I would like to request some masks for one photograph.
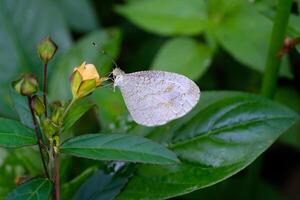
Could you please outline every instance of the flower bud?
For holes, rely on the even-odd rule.
[[[49,138],[53,136],[59,129],[59,127],[54,124],[50,119],[46,118],[42,120],[41,126],[44,134]]]
[[[74,99],[80,98],[89,95],[104,81],[108,79],[105,77],[100,77],[95,66],[92,64],[87,64],[84,62],[78,67],[73,70],[73,73],[71,77],[71,88],[72,94]]]
[[[44,114],[45,110],[45,107],[43,102],[40,97],[39,97],[35,95],[32,97],[32,101],[31,104],[34,111],[36,115],[40,117]]]
[[[51,114],[50,118],[52,122],[56,124],[58,126],[60,126],[62,124],[62,120],[63,114],[65,109],[60,101],[56,101],[52,102],[49,106],[50,110],[51,110]]]
[[[36,76],[32,74],[22,74],[20,78],[15,81],[12,82],[12,85],[16,91],[20,94],[24,96],[30,96],[37,92],[38,88],[38,82]]]
[[[62,123],[62,119],[63,121],[62,116],[63,118],[64,108],[62,107],[56,107],[52,112],[51,114],[51,118],[52,122],[56,124],[57,125],[61,125]]]
[[[44,63],[46,63],[53,58],[54,55],[57,49],[57,45],[54,43],[50,37],[48,37],[41,41],[37,47],[37,51],[40,58]]]
[[[50,110],[53,111],[58,107],[63,107],[62,102],[58,100],[51,102],[49,106]]]
[[[58,148],[60,145],[60,137],[57,135],[56,135],[51,139],[53,139],[54,147],[53,146],[55,153],[58,153],[59,152],[59,148]]]

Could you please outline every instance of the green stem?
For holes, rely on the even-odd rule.
[[[261,93],[264,96],[268,98],[273,98],[275,94],[277,85],[277,81],[281,60],[279,55],[278,55],[283,45],[284,39],[286,33],[290,12],[292,5],[292,0],[279,0],[276,16],[274,22],[268,53],[263,80],[262,88]]]
[[[55,200],[60,200],[60,169],[59,154],[55,152],[54,159],[55,157],[55,176],[54,174],[55,178],[54,180],[55,184]]]
[[[48,179],[50,179],[49,173],[48,172],[46,163],[42,149],[42,145],[43,145],[41,138],[41,136],[39,134],[38,128],[34,112],[32,105],[32,97],[30,96],[26,97],[28,98],[28,104],[31,114],[34,127],[34,131],[36,135],[37,142],[39,149],[42,162],[44,169],[45,174]]]
[[[54,159],[54,166],[53,179],[54,183],[53,194],[53,199],[58,200],[60,200],[60,170],[59,153],[59,149],[53,151]],[[74,103],[77,100],[73,98],[69,104],[66,108],[62,117],[63,121],[69,111],[71,107]],[[60,127],[57,135],[60,136],[62,131],[62,127]],[[59,144],[55,144],[54,146],[52,142],[51,148],[54,148],[55,145],[58,149],[59,147]]]
[[[280,67],[281,61],[281,57],[280,52],[281,53],[284,46],[284,40],[286,33],[288,22],[289,17],[292,4],[292,0],[279,0],[277,7],[277,11],[272,30],[272,33],[269,46],[268,55],[266,63],[262,86],[261,93],[264,96],[271,99],[274,98],[275,92],[276,92],[278,75]],[[248,185],[247,184],[247,188],[254,188],[257,181],[257,178],[259,175],[262,163],[262,158],[258,158],[253,164],[248,167],[248,172],[246,181]]]
[[[46,93],[47,87],[47,62],[46,62],[43,67],[43,100],[45,108],[45,115],[47,118],[47,97]]]
[[[74,103],[74,102],[77,100],[73,98],[69,104],[64,111],[62,118],[64,120],[71,107]]]

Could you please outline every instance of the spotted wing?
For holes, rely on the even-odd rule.
[[[142,71],[124,75],[122,83],[119,86],[124,99],[132,118],[139,124],[147,126],[153,126],[162,125],[174,119],[181,117],[190,111],[198,102],[200,95],[200,91],[197,85],[191,80],[184,76],[174,73],[158,71]]]

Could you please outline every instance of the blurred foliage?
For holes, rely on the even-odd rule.
[[[264,69],[271,30],[277,1],[269,0],[135,0],[104,0],[100,1],[78,0],[30,0],[26,1],[8,0],[0,0],[0,70],[0,114],[4,117],[17,118],[16,111],[22,123],[30,127],[32,122],[28,116],[27,102],[10,91],[10,81],[23,72],[33,72],[40,76],[42,72],[42,64],[38,59],[35,45],[48,35],[60,46],[54,60],[49,65],[49,92],[51,101],[62,98],[65,102],[70,97],[69,80],[73,67],[80,65],[84,61],[95,64],[102,75],[108,75],[113,64],[112,59],[116,59],[119,66],[127,72],[149,69],[154,69],[177,72],[185,75],[196,81],[202,90],[238,90],[256,93],[260,90],[261,77]],[[175,135],[170,134],[172,125],[155,129],[136,126],[129,117],[120,92],[107,83],[104,87],[95,91],[83,105],[74,109],[84,120],[77,122],[78,118],[68,118],[68,137],[92,130],[107,132],[127,132],[148,137],[165,144],[185,136],[184,131],[189,130],[188,125]],[[140,166],[135,177],[120,198],[152,191],[151,195],[173,196],[178,191],[182,194],[200,188],[209,186],[212,182],[219,181],[244,167],[262,151],[257,145],[247,149],[256,153],[233,168],[227,163],[223,168],[205,167],[196,168],[185,164],[172,168],[152,166]],[[110,199],[118,194],[133,174],[121,164],[121,170],[117,167],[119,163],[111,163],[116,169],[112,172],[107,170],[101,161],[87,161],[83,159],[64,157],[62,161],[62,188],[67,188],[63,194],[65,198],[81,199],[88,196],[95,196],[105,199]],[[286,199],[282,191],[259,174],[254,180],[250,179],[251,173],[246,169],[242,173],[216,185],[178,198],[182,199],[269,199]],[[17,179],[38,175],[42,168],[37,150],[33,148],[24,148],[13,150],[0,148],[0,200],[17,185]],[[290,56],[286,56],[282,64],[276,100],[300,113],[300,80],[299,61],[294,62]],[[300,127],[299,123],[288,130],[277,142],[287,144],[287,148],[296,149],[300,159]],[[300,0],[294,2],[287,35],[293,38],[300,36]],[[204,161],[193,160],[192,152],[173,148],[185,159],[203,164],[222,165],[222,159],[215,161],[208,157]],[[243,96],[234,101],[226,99],[231,93],[225,93],[216,98],[221,101],[210,109],[222,108],[243,100]],[[232,149],[228,161],[234,162],[237,157],[244,157],[240,150]],[[274,108],[263,102],[256,110],[256,114],[261,113],[264,108]],[[44,184],[44,179],[34,179],[28,184]],[[200,114],[196,121],[204,126],[205,117]],[[161,193],[161,189],[171,187],[169,195]],[[191,178],[184,188],[181,184],[185,178]],[[150,181],[149,188],[144,187],[137,191],[146,181]],[[180,174],[182,168],[188,168],[188,173]],[[211,175],[209,180],[203,180],[207,173]],[[45,187],[40,188],[46,191],[49,185],[45,182]],[[211,155],[217,157],[220,152],[216,151]],[[207,97],[205,101],[209,104],[211,100]],[[168,186],[162,180],[168,180]],[[89,109],[89,114],[82,115]],[[94,126],[97,121],[101,126]],[[109,56],[100,52],[104,50]],[[75,128],[69,128],[75,123]],[[241,185],[246,185],[238,190]],[[100,190],[95,190],[98,185]]]

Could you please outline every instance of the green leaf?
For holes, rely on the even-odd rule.
[[[126,107],[122,96],[120,90],[117,90],[113,91],[113,88],[101,88],[101,87],[95,91],[92,95],[93,99],[97,105],[99,109],[99,113],[101,125],[104,128],[108,128],[111,123],[117,121],[118,116],[121,116],[127,112],[127,108]]]
[[[77,31],[90,31],[96,29],[98,24],[95,11],[94,10],[91,4],[91,1],[87,0],[77,0],[75,4],[73,0],[59,0],[54,2],[58,3],[57,4],[57,6],[60,10],[69,26]]]
[[[60,150],[64,153],[76,156],[99,160],[109,160],[137,162],[145,163],[160,164],[173,164],[178,162],[175,154],[169,150],[162,146],[148,139],[136,136],[121,134],[90,134],[88,135],[80,136],[72,138],[63,143]]]
[[[295,123],[297,119],[297,114],[285,107],[262,98],[246,94],[236,95],[230,95],[230,92],[226,97],[212,104],[200,111],[206,114],[199,113],[186,123],[181,131],[176,132],[173,138],[172,149],[176,152],[179,157],[189,162],[215,167],[224,166],[249,160],[258,155],[271,145],[278,136],[283,133]]]
[[[233,177],[211,187],[196,191],[181,198],[179,199],[187,199],[191,200],[202,199],[214,199],[219,200],[217,199],[246,200],[263,200],[267,199],[278,200],[284,200],[283,196],[276,187],[263,181],[259,179],[254,181],[248,178],[249,174],[240,174],[242,175]]]
[[[152,65],[152,69],[157,70],[169,71],[178,73],[186,76],[192,79],[196,80],[202,76],[210,65],[212,55],[212,51],[206,45],[202,44],[191,38],[174,38],[166,42],[161,48],[157,54],[154,60]]]
[[[35,135],[32,129],[30,129],[19,122],[18,121],[2,118],[0,118],[0,146],[5,147],[15,147],[13,148],[20,147],[30,145],[35,145],[36,143]]]
[[[119,171],[115,172],[105,172],[104,170],[100,170],[97,172],[88,179],[79,189],[75,194],[72,199],[74,200],[91,199],[111,200],[115,199],[115,198],[128,181],[131,175],[131,173],[120,173]]]
[[[117,12],[121,14],[136,25],[148,31],[164,35],[186,34],[187,35],[198,34],[202,32],[205,27],[206,19],[205,2],[202,0],[187,0],[183,1],[177,0],[153,0],[149,1],[130,1],[124,5],[116,7]]]
[[[236,171],[243,166],[242,164],[233,166],[229,166],[220,168],[210,168],[192,165],[183,163],[183,164],[167,167],[168,166],[140,166],[133,177],[121,193],[116,199],[118,200],[137,199],[141,200],[145,199],[150,200],[155,200],[166,199],[188,193],[201,188],[212,185],[232,175]]]
[[[25,125],[30,128],[33,128],[33,125],[31,113],[28,105],[28,101],[26,97],[22,96],[14,91],[11,87],[10,94],[11,98],[13,102],[13,106],[16,111],[21,122]]]
[[[180,164],[169,166],[141,166],[118,199],[164,199],[188,193],[192,191],[212,185],[225,179],[241,170],[251,163],[262,153],[283,133],[295,123],[298,118],[297,114],[289,109],[279,104],[261,97],[245,93],[235,92],[207,92],[202,94],[201,100],[197,106],[190,114],[183,118],[175,121],[168,125],[156,129],[148,136],[156,140],[160,139],[159,134],[171,135],[167,141],[170,147],[178,156],[182,162]]]
[[[6,73],[1,73],[0,78],[0,96],[2,97],[0,100],[0,113],[11,114],[11,107],[8,106],[11,101],[9,94],[9,83],[20,73],[26,71],[32,71],[41,74],[42,64],[37,55],[36,50],[36,44],[47,36],[51,36],[55,42],[59,45],[60,50],[58,54],[70,46],[71,41],[69,33],[65,26],[63,18],[52,1],[46,0],[37,1],[35,0],[22,1],[14,0],[0,0],[0,41],[1,45],[0,56],[1,63],[0,64],[0,69]]]
[[[51,181],[50,181],[46,179],[38,178],[29,181],[20,185],[16,188],[10,193],[8,195],[5,199],[6,200],[48,200],[51,190],[52,186]]]
[[[104,74],[108,72],[112,64],[112,62],[107,56],[101,53],[103,48],[108,54],[114,58],[118,55],[120,40],[121,35],[119,29],[106,29],[108,30],[97,31],[93,32],[82,39],[61,57],[55,67],[49,87],[50,91],[49,92],[52,99],[63,98],[65,100],[71,96],[69,77],[71,76],[74,67],[79,66],[83,61],[94,64],[97,68],[99,73]],[[97,46],[92,45],[93,41]]]
[[[73,105],[68,113],[65,118],[64,123],[64,130],[66,130],[73,126],[76,121],[78,120],[88,111],[94,106],[94,104],[90,102],[82,100],[78,101]]]
[[[61,190],[62,194],[62,199],[70,199],[72,195],[73,196],[76,191],[81,185],[84,182],[93,174],[97,171],[97,167],[95,166],[91,166],[93,167],[90,167],[85,170],[84,171],[69,182],[68,182],[63,185]]]
[[[210,13],[210,31],[212,35],[213,33],[222,47],[226,50],[238,61],[258,71],[263,72],[266,60],[268,49],[269,40],[271,33],[272,25],[272,21],[259,14],[249,2],[236,0],[226,0],[226,4],[224,0],[222,1],[216,1],[217,6],[211,6]],[[292,77],[291,72],[288,65],[287,60],[285,60],[282,65],[280,75],[287,77]]]

